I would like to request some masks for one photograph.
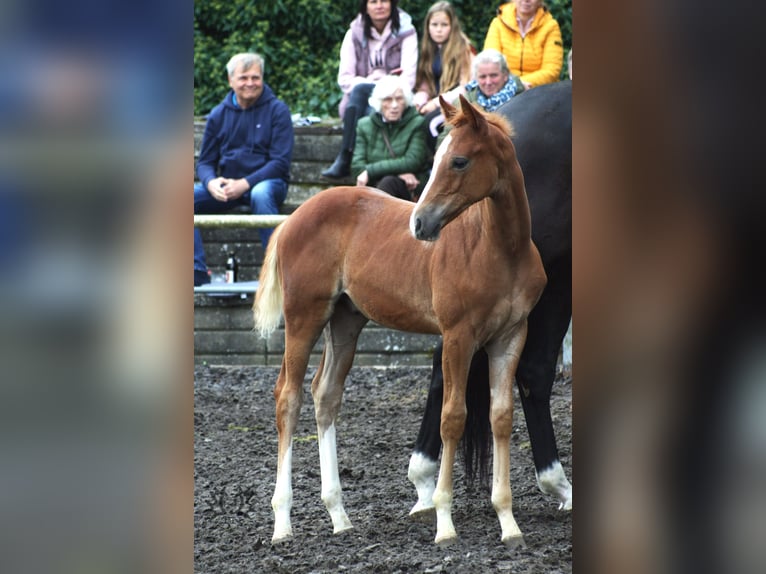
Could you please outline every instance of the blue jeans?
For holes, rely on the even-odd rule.
[[[215,199],[200,182],[194,184],[194,214],[216,214],[228,211],[239,205],[249,205],[253,214],[277,214],[286,197],[288,189],[287,183],[280,179],[272,179],[259,182],[249,191],[233,202],[221,202]],[[195,227],[194,232],[194,269],[205,272],[207,271],[204,248],[200,231]],[[274,228],[260,228],[259,233],[261,242],[265,251]]]
[[[375,86],[375,83],[360,83],[355,86],[350,93],[347,108],[352,106],[356,108],[357,110],[358,117],[363,117],[369,114],[373,110],[368,101]]]

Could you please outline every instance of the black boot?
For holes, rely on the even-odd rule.
[[[350,169],[356,134],[356,126],[358,118],[357,108],[353,105],[349,105],[344,112],[343,123],[343,135],[341,149],[333,164],[327,169],[321,172],[321,176],[326,178],[339,179],[350,176]]]
[[[350,175],[350,169],[352,156],[352,152],[349,150],[342,150],[338,155],[332,165],[321,173],[322,177],[334,179],[339,179],[347,177]]]

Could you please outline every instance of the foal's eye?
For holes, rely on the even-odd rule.
[[[469,160],[464,157],[456,157],[452,159],[451,164],[452,169],[459,170],[464,170],[468,166]]]

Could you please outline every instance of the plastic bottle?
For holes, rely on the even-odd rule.
[[[225,272],[225,283],[233,283],[237,281],[238,269],[238,264],[235,253],[230,252],[226,261]]]

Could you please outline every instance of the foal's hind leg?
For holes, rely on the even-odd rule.
[[[337,462],[336,421],[340,408],[345,379],[353,363],[358,335],[368,320],[356,310],[348,299],[344,297],[336,305],[334,313],[324,331],[325,346],[321,366],[312,382],[312,395],[314,400],[318,434],[322,486],[321,496],[333,522],[334,534],[353,528],[343,506],[342,493]]]
[[[275,520],[272,542],[276,543],[289,539],[292,535],[290,514],[292,505],[292,440],[298,420],[303,397],[303,383],[311,350],[321,331],[323,321],[318,319],[312,323],[304,320],[301,324],[303,328],[298,330],[286,318],[285,329],[285,349],[282,365],[274,392],[276,403],[276,424],[278,432],[278,455],[277,478],[274,493],[271,501]]]

